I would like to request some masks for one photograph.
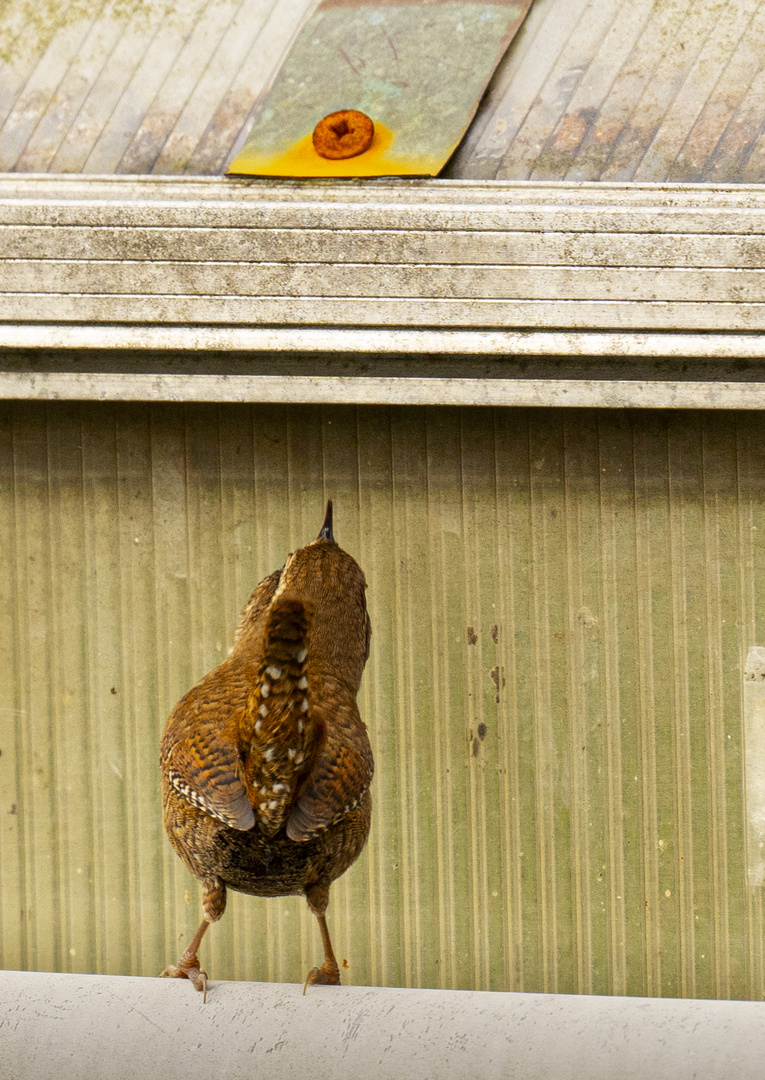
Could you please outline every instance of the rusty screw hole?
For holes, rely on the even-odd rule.
[[[332,160],[347,159],[365,152],[371,144],[374,133],[374,124],[367,115],[357,110],[340,110],[326,116],[317,124],[312,137],[314,149],[320,156]]]

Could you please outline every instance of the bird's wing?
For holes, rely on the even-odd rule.
[[[225,663],[207,676],[181,699],[170,718],[162,744],[162,770],[168,784],[191,804],[236,829],[247,831],[254,825],[255,815],[246,788],[240,754],[239,731],[251,685],[241,667]],[[236,634],[237,641],[245,634],[259,635],[282,572],[276,570],[261,581],[253,592],[242,612]]]
[[[354,702],[332,708],[330,723],[322,723],[320,715],[314,715],[314,720],[320,733],[318,750],[310,774],[295,803],[287,823],[287,834],[293,841],[307,841],[357,805],[371,783],[373,772],[373,758],[366,730]]]
[[[176,707],[162,742],[162,771],[167,783],[193,806],[219,819],[232,828],[245,831],[254,826],[255,816],[246,792],[235,734],[238,724],[220,687],[205,686],[207,678],[184,697]],[[231,679],[222,685],[235,701],[237,696],[235,680]]]

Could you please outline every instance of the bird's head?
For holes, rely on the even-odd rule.
[[[275,596],[286,593],[304,600],[314,610],[307,666],[318,674],[321,667],[340,673],[357,693],[363,671],[369,652],[370,626],[365,597],[366,581],[362,570],[353,558],[336,543],[333,531],[333,505],[329,500],[322,526],[316,539],[290,555],[282,571]]]

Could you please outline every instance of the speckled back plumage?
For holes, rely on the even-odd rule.
[[[170,715],[160,748],[165,826],[173,846],[191,872],[204,884],[205,919],[212,922],[224,912],[226,886],[251,894],[269,896],[305,892],[315,912],[323,916],[326,888],[359,856],[370,829],[373,762],[367,732],[358,712],[356,697],[369,649],[370,626],[366,608],[364,575],[356,563],[331,537],[331,503],[327,520],[317,540],[289,556],[284,568],[269,575],[255,590],[242,614],[231,655],[180,699]]]

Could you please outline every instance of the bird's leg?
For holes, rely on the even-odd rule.
[[[210,878],[203,881],[203,899],[204,917],[192,940],[180,959],[177,965],[170,965],[161,973],[160,977],[188,978],[197,990],[203,992],[203,1002],[206,1002],[207,984],[207,973],[201,969],[197,954],[197,950],[211,922],[217,921],[224,914],[226,903],[226,886],[219,878]]]
[[[205,916],[194,937],[177,964],[168,966],[160,975],[160,977],[188,978],[197,990],[203,991],[203,1000],[206,1001],[206,993],[207,973],[201,969],[196,952],[210,923]]]
[[[317,918],[324,948],[324,961],[320,969],[315,967],[307,974],[303,989],[304,995],[308,986],[316,984],[340,985],[340,979],[339,968],[333,951],[324,913],[328,905],[329,893],[328,886],[315,885],[308,888],[305,893],[309,907]]]

